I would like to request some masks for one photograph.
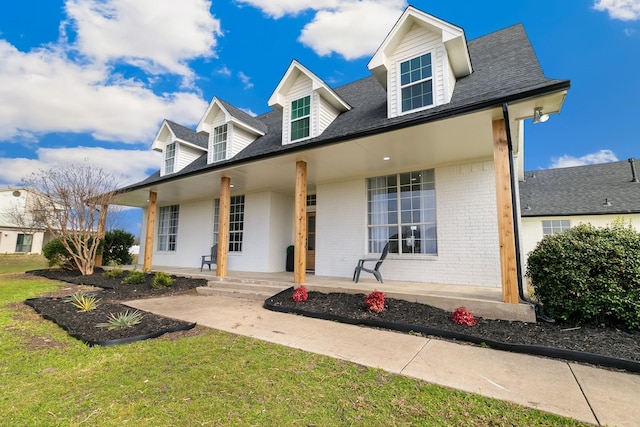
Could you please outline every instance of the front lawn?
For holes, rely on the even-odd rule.
[[[70,337],[52,322],[44,320],[21,301],[54,290],[63,284],[39,278],[0,276],[0,415],[10,425],[98,425],[102,426],[237,425],[327,426],[344,425],[454,425],[475,426],[550,425],[577,426],[586,424],[500,401],[461,392],[318,355],[224,332],[197,327],[193,335],[166,335],[161,338],[114,347],[89,347]]]

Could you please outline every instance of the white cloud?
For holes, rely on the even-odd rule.
[[[240,80],[241,80],[243,84],[245,89],[250,89],[255,86],[254,85],[250,80],[252,79],[242,71],[240,72],[238,72],[238,76]]]
[[[266,14],[277,19],[287,15],[296,15],[304,10],[311,9],[315,10],[334,7],[341,2],[337,0],[237,0],[241,3],[248,4],[262,10]]]
[[[338,54],[349,60],[372,54],[382,42],[390,29],[400,16],[407,5],[406,0],[252,0],[239,0],[240,2],[251,5],[260,9],[266,14],[276,19],[286,15],[296,15],[309,9],[316,12],[312,21],[307,24],[300,33],[299,41],[314,50],[317,54],[322,55]]]
[[[0,105],[0,141],[15,138],[29,138],[50,132],[86,132],[98,139],[127,142],[146,140],[157,131],[160,120],[164,117],[170,117],[174,120],[189,123],[196,122],[206,107],[206,103],[195,93],[181,92],[158,95],[138,81],[126,80],[110,75],[110,69],[100,64],[78,64],[68,60],[64,52],[57,48],[43,48],[26,53],[20,52],[5,41],[0,40],[0,97],[3,101]]]
[[[552,162],[549,168],[559,168],[603,163],[614,162],[619,160],[611,150],[605,149],[597,152],[584,155],[585,156],[577,157],[566,155],[552,158]]]
[[[155,133],[161,120],[166,117],[179,122],[189,124],[197,122],[207,105],[198,92],[189,86],[195,75],[186,62],[191,59],[215,56],[216,37],[221,35],[220,22],[210,14],[211,2],[207,0],[183,0],[178,7],[153,0],[66,0],[67,19],[60,24],[60,38],[58,42],[23,52],[0,38],[0,141],[32,142],[45,133],[56,132],[89,133],[96,139],[109,141],[138,142],[146,140]],[[159,94],[155,94],[152,87],[163,73],[183,77],[182,90]],[[127,79],[114,71],[116,66],[123,63],[139,67],[146,75],[138,79]]]
[[[211,2],[206,0],[196,0],[180,1],[179,5],[174,2],[151,0],[67,0],[65,6],[69,19],[68,23],[77,33],[77,40],[74,45],[78,51],[100,63],[108,63],[114,61],[122,61],[140,68],[151,74],[161,74],[167,72],[185,77],[186,81],[192,81],[193,72],[185,63],[190,59],[215,56],[216,37],[222,35],[219,21],[210,14]]]
[[[640,0],[596,0],[594,4],[594,9],[601,11],[606,11],[612,19],[617,19],[625,21],[634,21],[640,19]]]
[[[334,52],[349,60],[373,54],[400,16],[406,5],[405,1],[391,0],[385,1],[366,0],[354,2],[345,2],[335,9],[318,11],[312,22],[305,26],[298,40],[310,47],[319,55],[329,55]]]
[[[41,170],[47,170],[57,166],[64,165],[87,163],[100,167],[112,175],[121,179],[116,185],[126,185],[141,181],[149,175],[149,171],[159,169],[162,154],[147,150],[119,150],[96,147],[76,147],[74,148],[62,148],[58,149],[42,148],[38,150],[36,159],[18,158],[0,158],[0,183],[7,184],[19,184],[21,180],[32,173],[36,173]]]

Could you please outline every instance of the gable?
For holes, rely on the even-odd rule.
[[[368,64],[368,68],[387,91],[388,97],[387,116],[392,117],[450,103],[457,79],[467,76],[472,72],[471,63],[464,32],[461,28],[452,25],[411,7],[408,7]],[[416,60],[421,64],[417,68],[413,65]],[[420,97],[416,103],[412,102],[416,97]]]
[[[287,71],[268,101],[268,105],[278,111],[282,111],[282,145],[288,144],[316,137],[322,134],[331,123],[337,118],[339,114],[351,110],[349,104],[324,82],[314,74],[294,60],[290,65]],[[303,126],[304,132],[301,137],[297,127],[300,120],[306,120]]]

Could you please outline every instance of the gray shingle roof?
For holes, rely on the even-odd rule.
[[[189,175],[248,160],[342,141],[445,118],[499,105],[503,103],[539,94],[569,88],[569,80],[547,79],[543,73],[522,25],[515,25],[469,42],[468,47],[474,71],[471,75],[458,80],[450,103],[426,110],[393,118],[387,118],[387,93],[372,75],[334,90],[353,108],[339,115],[321,135],[295,144],[282,145],[282,114],[275,110],[254,118],[227,103],[223,103],[230,113],[248,124],[260,123],[267,132],[231,159],[207,165],[205,155],[177,173],[165,178],[156,177],[155,181]],[[144,181],[122,190],[132,189],[146,185],[155,180],[151,177]]]
[[[521,209],[522,217],[605,214],[640,213],[640,183],[632,182],[632,175],[630,163],[626,160],[617,162],[555,169],[530,171],[525,173],[525,181],[519,184]],[[640,174],[640,165],[637,161],[636,169]],[[604,205],[606,200],[610,202],[611,206]]]
[[[196,132],[186,127],[166,119],[167,124],[174,133],[178,139],[191,143],[202,148],[207,149],[208,147],[208,133],[204,132]]]
[[[222,100],[218,99],[231,116],[251,127],[261,132],[266,133],[267,131],[267,126],[262,121],[255,117],[250,115],[238,108]]]

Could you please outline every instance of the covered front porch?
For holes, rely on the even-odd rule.
[[[326,293],[334,292],[357,293],[367,294],[375,290],[383,291],[387,297],[426,304],[453,312],[457,307],[464,306],[478,317],[515,321],[536,322],[534,307],[525,303],[515,304],[502,302],[502,289],[489,287],[386,280],[382,284],[363,274],[357,284],[348,278],[321,276],[307,273],[305,286],[308,290]],[[267,284],[275,289],[275,293],[295,285],[293,272],[262,273],[227,271],[227,275],[223,278],[216,276],[216,271],[202,270],[195,268],[152,266],[152,272],[161,271],[177,276],[209,279],[209,287],[223,286],[236,286],[240,288],[244,285]]]

